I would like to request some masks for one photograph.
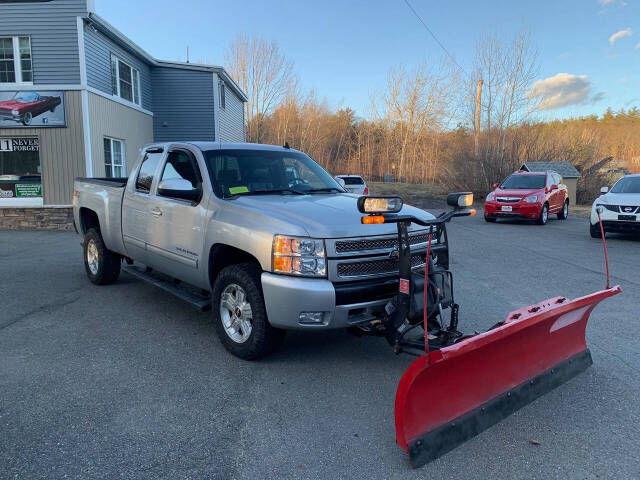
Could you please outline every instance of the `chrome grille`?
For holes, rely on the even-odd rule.
[[[393,238],[389,238],[377,239],[371,238],[359,240],[354,239],[352,240],[336,241],[335,246],[336,253],[356,252],[383,249],[395,249],[398,245],[397,237]],[[417,233],[409,236],[409,241],[411,245],[414,245],[427,242],[428,237],[428,233]],[[435,231],[432,237],[436,238]]]
[[[399,260],[396,258],[385,258],[378,260],[371,260],[356,262],[346,262],[338,264],[337,269],[338,276],[343,278],[350,277],[357,277],[383,275],[397,273],[399,268]],[[410,261],[412,269],[417,269],[424,266],[424,261],[425,253],[420,254],[413,254]]]
[[[516,203],[520,201],[521,197],[501,196],[499,196],[495,198],[498,202],[507,203]]]

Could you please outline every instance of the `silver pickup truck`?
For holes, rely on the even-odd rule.
[[[398,289],[397,234],[395,224],[363,225],[357,206],[358,195],[348,194],[333,177],[303,152],[288,148],[264,145],[210,142],[181,142],[148,145],[128,178],[76,178],[73,202],[75,229],[83,235],[84,263],[89,280],[102,286],[117,281],[123,261],[127,272],[179,296],[202,310],[212,309],[217,332],[223,345],[233,354],[250,360],[266,355],[279,345],[286,329],[317,329],[346,328],[374,320]],[[424,268],[427,233],[417,227],[410,232],[412,268]],[[435,217],[414,207],[404,206],[401,212],[427,219]]]

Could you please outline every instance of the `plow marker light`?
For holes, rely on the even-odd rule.
[[[622,291],[619,285],[570,301],[560,296],[510,313],[503,324],[491,330],[460,341],[454,345],[430,352],[416,359],[405,372],[398,386],[395,402],[396,441],[403,449],[407,449],[412,467],[419,467],[444,454],[503,419],[512,413],[588,368],[592,362],[585,340],[585,329],[590,314],[599,302]]]

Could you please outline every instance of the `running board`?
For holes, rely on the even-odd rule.
[[[211,309],[211,300],[210,296],[203,295],[197,288],[185,283],[176,283],[172,278],[152,270],[147,271],[147,268],[136,265],[127,265],[122,267],[123,271],[143,281],[159,288],[188,303],[197,310],[201,312],[206,311]]]

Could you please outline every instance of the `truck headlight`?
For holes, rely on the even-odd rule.
[[[11,113],[16,116],[19,115],[20,112],[17,110],[12,110]]]
[[[525,197],[524,200],[525,203],[535,203],[539,200],[538,199],[537,195],[532,195]]]
[[[292,275],[322,277],[326,276],[326,258],[324,242],[323,240],[304,237],[292,237],[281,235],[274,235],[272,251],[272,269],[274,273],[283,273]]]

